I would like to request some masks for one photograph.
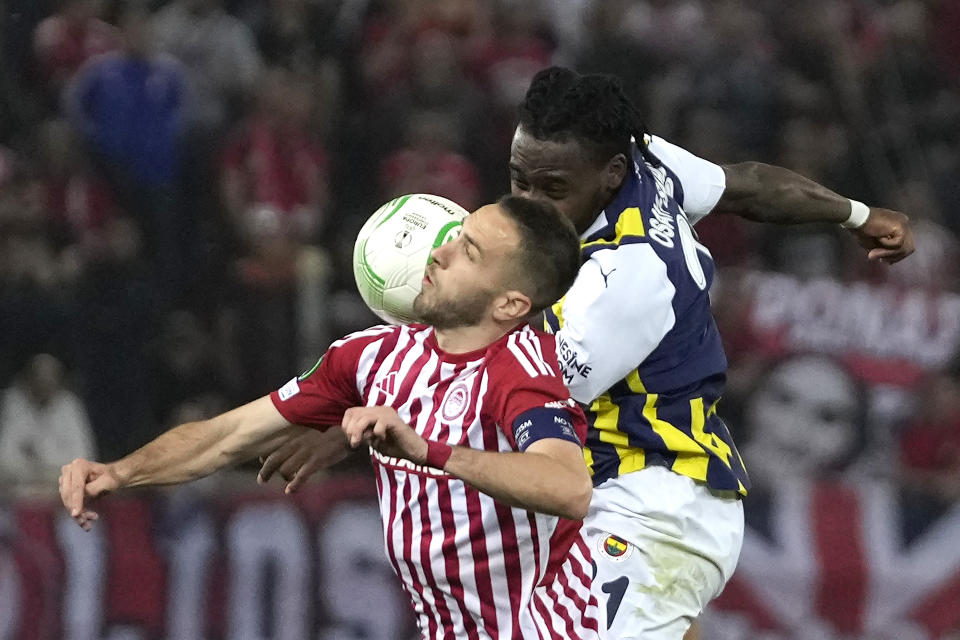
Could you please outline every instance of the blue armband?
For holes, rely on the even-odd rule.
[[[524,451],[533,443],[544,438],[557,438],[573,442],[582,447],[583,443],[577,434],[570,414],[566,409],[558,408],[537,407],[523,412],[514,421],[513,427],[515,440],[518,450]]]

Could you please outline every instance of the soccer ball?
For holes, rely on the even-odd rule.
[[[432,250],[458,235],[467,211],[449,199],[427,194],[410,194],[391,200],[378,209],[361,228],[354,245],[353,264],[355,280],[362,298],[373,312],[388,323],[399,324],[416,321],[412,303],[421,290],[425,269],[429,263]]]

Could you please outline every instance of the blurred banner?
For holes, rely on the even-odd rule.
[[[304,488],[294,497],[283,496],[276,487],[260,488],[246,475],[227,481],[216,479],[167,491],[154,491],[105,499],[100,505],[101,519],[91,532],[84,532],[64,516],[54,496],[19,497],[5,504],[0,552],[0,639],[274,639],[408,639],[416,636],[408,606],[383,552],[381,527],[371,478],[364,476],[340,476]],[[883,639],[914,640],[947,638],[960,621],[960,506],[929,519],[928,526],[908,537],[903,532],[904,506],[897,493],[877,484],[792,484],[779,491],[751,496],[748,533],[739,568],[731,584],[702,621],[699,637],[712,640]]]
[[[372,477],[346,476],[306,487],[290,498],[275,487],[257,488],[252,476],[246,474],[229,488],[210,483],[108,498],[100,503],[101,519],[90,533],[70,522],[54,497],[13,500],[5,509],[5,532],[0,549],[0,638],[24,640],[68,639],[72,640],[165,638],[181,640],[210,638],[296,640],[312,638],[347,639],[407,639],[417,635],[405,598],[383,551],[381,526]]]
[[[960,505],[939,513],[927,513],[923,527],[917,529],[916,505],[893,488],[877,483],[824,483],[790,483],[773,492],[749,497],[747,533],[737,572],[703,621],[703,638],[713,640],[926,640],[954,638],[960,625]]]

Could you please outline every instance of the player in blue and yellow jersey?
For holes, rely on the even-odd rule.
[[[720,167],[646,132],[637,111],[614,76],[582,75],[556,66],[538,73],[525,96],[511,149],[510,168],[513,194],[549,201],[572,221],[581,235],[582,265],[574,285],[546,314],[547,327],[556,333],[561,367],[572,396],[587,407],[590,426],[586,454],[595,487],[586,527],[592,540],[596,569],[594,590],[606,603],[610,638],[680,639],[705,605],[721,591],[735,568],[743,537],[743,512],[740,500],[750,489],[748,473],[717,407],[724,386],[727,364],[708,294],[715,273],[710,251],[698,242],[691,226],[716,208],[754,220],[785,223],[838,222],[855,233],[872,258],[894,263],[913,252],[912,234],[904,214],[852,201],[785,169],[753,162]]]

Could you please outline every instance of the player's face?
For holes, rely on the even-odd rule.
[[[502,213],[497,205],[486,205],[465,218],[460,235],[432,252],[433,261],[427,268],[421,292],[414,301],[414,310],[423,321],[439,329],[448,329],[479,324],[490,312],[491,304],[503,290],[513,252],[518,248],[519,238],[514,223]]]
[[[562,142],[537,139],[521,127],[517,127],[513,138],[509,165],[511,180],[511,193],[516,196],[532,198],[549,202],[571,221],[580,233],[586,230],[612,198],[622,182],[622,172],[612,171],[609,163],[598,164],[575,139]]]

